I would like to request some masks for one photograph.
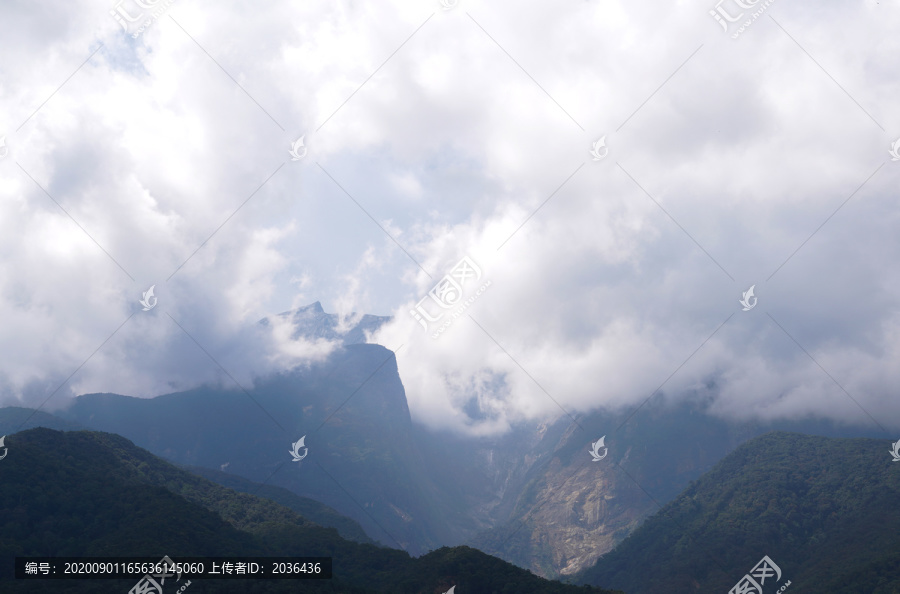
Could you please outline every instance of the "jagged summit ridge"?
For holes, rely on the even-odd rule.
[[[343,331],[340,327],[340,318],[338,314],[326,313],[320,302],[316,301],[311,304],[289,311],[280,313],[273,317],[290,320],[295,327],[292,339],[296,340],[301,338],[312,339],[340,340],[344,345],[367,343],[366,334],[374,332],[385,323],[391,320],[393,316],[380,316],[365,314],[360,317],[354,312],[347,317],[351,320],[356,320],[355,324]],[[266,327],[269,323],[270,318],[265,318],[259,322]]]

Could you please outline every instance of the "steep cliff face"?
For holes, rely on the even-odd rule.
[[[251,392],[208,387],[146,399],[110,394],[94,394],[78,397],[70,408],[59,415],[90,428],[117,433],[156,454],[182,464],[222,469],[256,482],[274,485],[326,504],[359,522],[373,539],[418,555],[451,539],[451,534],[412,433],[412,422],[393,352],[378,345],[357,344],[343,347],[321,364],[257,381]],[[288,450],[303,436],[308,454],[295,463]]]
[[[525,521],[521,531],[529,538],[529,546],[536,555],[531,555],[532,570],[547,575],[568,575],[592,564],[598,556],[610,550],[644,518],[655,509],[651,501],[629,480],[622,480],[621,471],[612,465],[564,465],[557,457],[549,464],[539,486],[535,485],[535,503],[520,521]]]
[[[655,504],[626,474],[618,464],[628,462],[632,449],[618,441],[604,459],[593,463],[588,451],[592,439],[585,439],[586,432],[574,425],[566,426],[565,421],[559,421],[556,430],[561,426],[567,428],[548,451],[535,454],[525,482],[505,496],[511,503],[497,521],[497,526],[476,535],[471,541],[473,545],[543,576],[569,575],[593,564],[600,555],[611,550],[645,517],[657,509]]]

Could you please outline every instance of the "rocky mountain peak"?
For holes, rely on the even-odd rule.
[[[343,345],[358,344],[363,344],[367,343],[366,334],[374,332],[385,323],[391,320],[392,316],[379,316],[367,314],[360,315],[354,312],[346,316],[342,319],[338,314],[326,313],[320,302],[317,301],[311,304],[272,316],[282,319],[290,320],[295,329],[292,338],[296,340],[303,338],[310,340],[321,339],[340,341]],[[259,322],[264,326],[268,325],[270,318],[265,318]]]

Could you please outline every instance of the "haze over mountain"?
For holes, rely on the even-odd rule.
[[[189,472],[237,492],[246,493],[266,498],[292,510],[309,520],[321,526],[335,528],[341,537],[350,541],[368,544],[374,544],[359,524],[329,507],[309,498],[299,496],[284,488],[256,483],[233,474],[197,466],[183,466]]]
[[[10,568],[14,556],[141,556],[153,558],[195,556],[323,556],[333,558],[333,580],[191,580],[190,591],[209,594],[239,592],[324,592],[425,594],[457,585],[461,592],[487,592],[505,588],[548,594],[583,592],[581,588],[547,581],[470,548],[441,549],[417,560],[401,551],[343,540],[334,529],[324,528],[265,498],[237,493],[171,465],[117,435],[87,431],[65,432],[36,428],[9,436],[12,450],[1,468],[5,489],[13,495],[0,499],[0,564]],[[2,592],[68,592],[129,591],[138,580],[15,581],[7,570],[0,574]],[[600,594],[607,590],[589,589]]]
[[[68,410],[57,413],[64,418],[98,430],[120,434],[157,454],[178,463],[222,470],[256,481],[284,487],[296,494],[323,502],[361,523],[372,539],[419,554],[449,542],[460,542],[472,522],[458,512],[431,480],[418,446],[414,443],[410,416],[392,352],[378,345],[351,344],[338,350],[324,363],[257,380],[252,392],[204,388],[147,399],[107,394],[86,395],[76,398]],[[304,437],[309,453],[301,462],[292,462],[291,444]]]

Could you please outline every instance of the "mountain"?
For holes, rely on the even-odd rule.
[[[20,407],[5,407],[0,409],[0,435],[5,435],[32,428],[39,427],[61,430],[77,430],[86,428],[75,422],[65,420],[53,414],[38,410]]]
[[[179,464],[221,469],[249,480],[285,488],[298,495],[318,501],[359,522],[371,538],[417,555],[446,544],[460,542],[470,522],[430,479],[430,473],[413,436],[412,422],[393,353],[379,345],[357,344],[339,348],[326,361],[258,380],[248,391],[207,387],[146,399],[110,394],[90,394],[77,397],[67,410],[56,412],[60,417],[93,429],[120,434],[154,453]],[[309,454],[299,462],[294,462],[288,450],[303,436]]]
[[[746,440],[776,428],[808,433],[865,435],[871,429],[838,426],[825,422],[730,423],[703,413],[695,404],[668,404],[661,396],[650,401],[625,423],[627,415],[598,412],[579,418],[577,426],[567,417],[535,425],[519,425],[503,436],[476,438],[431,431],[412,423],[393,353],[377,345],[347,345],[322,363],[258,381],[249,393],[208,387],[146,399],[107,394],[80,395],[68,410],[56,413],[68,420],[94,429],[118,433],[156,454],[180,464],[225,470],[244,479],[287,489],[297,495],[318,501],[359,523],[373,540],[418,554],[446,545],[466,544],[549,578],[576,574],[613,549],[643,521]],[[587,450],[601,436],[606,436],[609,457],[593,464]],[[301,462],[290,462],[289,446],[303,435],[310,454]]]
[[[292,510],[310,521],[322,526],[335,528],[342,538],[359,543],[376,544],[366,534],[362,527],[357,522],[340,514],[335,510],[323,504],[311,499],[299,496],[284,488],[256,483],[235,475],[212,469],[196,466],[185,466],[184,470],[237,492],[247,493],[266,498]]]
[[[568,417],[530,429],[520,428],[492,443],[482,442],[480,449],[467,448],[445,436],[437,442],[447,447],[444,455],[431,450],[428,455],[437,460],[451,455],[450,450],[466,453],[470,460],[459,464],[467,470],[466,489],[482,498],[476,510],[487,510],[486,528],[469,538],[465,543],[550,578],[572,575],[591,566],[602,555],[612,550],[643,521],[746,440],[778,428],[824,435],[877,435],[873,428],[837,425],[827,421],[787,421],[771,423],[737,423],[715,418],[689,403],[673,404],[660,397],[650,400],[634,415],[597,412],[578,418],[576,424]],[[588,450],[603,435],[609,454],[601,461],[593,462]]]
[[[336,340],[345,345],[367,343],[367,334],[372,334],[385,323],[391,320],[391,316],[378,316],[367,314],[360,316],[354,312],[342,319],[336,314],[326,313],[318,301],[306,306],[274,316],[283,321],[289,321],[295,329],[292,335],[293,340],[301,338],[312,340],[319,339]],[[265,318],[258,323],[265,327],[271,323],[269,318]]]
[[[497,499],[492,526],[469,539],[466,543],[547,577],[571,575],[593,564],[599,556],[611,550],[660,505],[672,499],[694,478],[698,477],[729,451],[754,434],[754,428],[730,425],[700,414],[687,405],[671,406],[660,401],[650,403],[625,424],[626,415],[601,412],[583,416],[574,423],[567,417],[545,426],[532,437],[526,456],[515,459],[501,443],[492,453],[499,461]],[[602,460],[594,463],[587,450],[603,435],[609,454]],[[529,439],[519,439],[519,445],[528,444]]]
[[[774,431],[743,444],[644,523],[611,552],[570,581],[578,583],[601,583],[637,594],[680,592],[727,592],[766,555],[782,571],[782,578],[770,587],[775,576],[762,586],[765,594],[778,590],[790,581],[790,591],[809,592],[886,594],[900,592],[900,464],[892,464],[889,439],[838,439]]]
[[[444,548],[415,560],[403,551],[346,541],[333,529],[320,527],[287,508],[266,499],[232,491],[163,461],[118,435],[88,431],[66,432],[39,428],[8,435],[9,456],[0,462],[5,495],[0,501],[0,567],[10,568],[15,556],[146,556],[155,558],[197,556],[320,556],[333,557],[333,580],[283,580],[261,581],[191,580],[190,592],[203,594],[317,592],[420,594],[443,592],[455,584],[459,593],[526,592],[557,594],[609,591],[550,582],[468,547]],[[77,594],[101,591],[128,592],[137,579],[42,581],[13,580],[8,570],[0,573],[0,591],[37,593],[64,592]]]
[[[770,430],[783,430],[831,436],[873,436],[873,429],[811,420],[773,423],[733,423],[704,413],[704,399],[690,394],[675,405],[669,395],[659,394],[634,413],[593,412],[573,420],[567,416],[539,423],[515,425],[507,434],[493,437],[474,437],[430,430],[413,423],[393,353],[378,344],[351,344],[388,317],[364,316],[349,331],[317,303],[282,315],[295,321],[298,335],[339,340],[343,343],[327,360],[255,381],[247,390],[207,387],[145,399],[109,394],[84,394],[58,416],[85,427],[117,433],[177,464],[222,470],[249,481],[286,489],[307,500],[315,500],[358,523],[372,540],[418,555],[442,546],[469,545],[548,578],[575,575],[617,546],[639,525],[740,444]],[[592,462],[587,449],[603,435],[610,454],[603,461]],[[294,463],[288,450],[302,436],[309,456]],[[346,526],[336,526],[348,539],[361,540]],[[317,519],[328,523],[327,513]]]

